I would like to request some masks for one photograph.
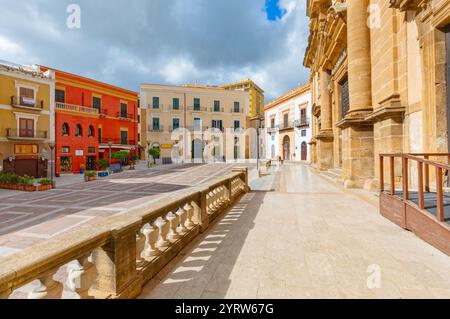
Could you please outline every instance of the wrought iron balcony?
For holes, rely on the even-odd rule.
[[[133,114],[118,112],[117,114],[117,118],[119,119],[128,120],[132,120],[134,119],[134,115]]]
[[[199,112],[207,112],[208,110],[208,108],[207,107],[197,106],[188,106],[188,110],[190,111]]]
[[[162,132],[164,131],[164,127],[161,125],[149,125],[148,127],[148,131],[151,132]]]
[[[136,141],[132,139],[113,138],[99,138],[99,143],[105,145],[110,145],[108,144],[115,145],[132,146],[136,145]]]
[[[11,106],[18,108],[36,111],[42,111],[44,108],[44,101],[40,100],[36,100],[29,98],[24,97],[12,96],[11,99]]]
[[[48,138],[48,132],[46,131],[23,130],[19,130],[11,128],[7,128],[6,131],[6,137],[11,140],[44,140]]]
[[[295,127],[295,123],[292,121],[291,121],[287,123],[281,123],[281,124],[277,126],[279,130],[286,130],[293,129]]]
[[[232,107],[231,109],[231,113],[244,113],[244,112],[243,108],[238,108]]]
[[[309,118],[303,118],[299,120],[296,120],[295,122],[295,126],[301,128],[306,128],[310,126],[310,123]]]

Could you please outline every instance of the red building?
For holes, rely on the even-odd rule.
[[[80,76],[60,71],[54,70],[56,74],[55,97],[56,173],[79,173],[83,170],[97,170],[96,162],[101,158],[108,159],[109,149],[113,152],[124,150],[131,152],[137,149],[139,140],[138,127],[138,94],[134,92]]]

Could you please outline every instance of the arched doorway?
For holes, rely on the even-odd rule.
[[[202,160],[202,155],[203,149],[202,144],[203,144],[201,139],[194,139],[192,142],[192,158],[194,161],[197,160]]]
[[[307,143],[305,142],[304,141],[301,145],[301,160],[303,161],[307,161],[308,153],[307,147]]]
[[[290,160],[290,140],[289,136],[286,135],[283,139],[283,152],[284,160]]]

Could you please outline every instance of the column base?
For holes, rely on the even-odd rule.
[[[333,153],[334,143],[333,145],[334,137],[333,132],[330,128],[330,130],[323,130],[316,136],[317,142],[317,165],[318,169],[324,171],[333,168]]]

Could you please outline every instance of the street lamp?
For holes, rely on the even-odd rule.
[[[112,147],[113,143],[112,139],[109,139],[108,142],[109,152],[108,156],[109,160],[109,175],[111,175],[111,167],[112,151]]]
[[[149,169],[150,167],[150,143],[151,145],[150,141],[147,141],[147,148],[146,152],[147,160],[147,165]]]
[[[54,172],[54,159],[53,155],[55,147],[55,143],[54,142],[50,142],[49,145],[50,151],[51,149],[50,156],[50,175],[52,188],[55,188],[56,186],[56,184],[53,178]]]

